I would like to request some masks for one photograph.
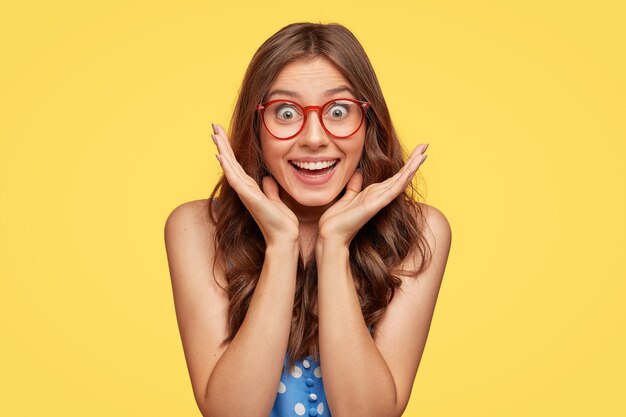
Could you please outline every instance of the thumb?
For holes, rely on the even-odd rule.
[[[277,183],[276,183],[275,179],[270,176],[266,176],[262,178],[262,188],[265,195],[271,200],[280,200]]]
[[[363,180],[363,175],[361,170],[357,169],[353,174],[348,182],[346,186],[346,191],[343,197],[349,200],[353,199],[357,194],[361,192]]]

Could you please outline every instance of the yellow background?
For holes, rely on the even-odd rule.
[[[183,202],[208,197],[220,171],[210,135],[210,122],[227,125],[246,65],[261,42],[285,25],[296,21],[339,22],[349,27],[362,42],[375,67],[397,128],[408,149],[427,141],[429,158],[420,170],[426,182],[426,202],[444,211],[454,229],[452,250],[426,348],[405,416],[625,416],[625,253],[626,216],[624,7],[621,2],[374,1],[258,1],[248,2],[67,2],[3,2],[0,8],[0,214],[1,299],[0,416],[199,416],[193,397],[175,317],[163,240],[163,225],[172,208]]]

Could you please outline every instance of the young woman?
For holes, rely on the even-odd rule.
[[[178,206],[169,216],[164,230],[177,318],[195,399],[204,417],[298,416],[373,417],[400,416],[408,403],[417,369],[424,349],[451,243],[450,225],[443,214],[434,207],[414,201],[412,179],[425,158],[426,144],[416,147],[406,161],[373,68],[363,48],[351,32],[341,25],[300,23],[287,26],[269,38],[256,52],[245,75],[228,134],[222,126],[215,124],[213,137],[224,174],[208,200],[193,201]]]

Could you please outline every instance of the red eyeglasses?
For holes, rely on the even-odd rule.
[[[309,111],[316,111],[321,124],[326,132],[330,135],[337,138],[346,138],[356,133],[362,125],[366,111],[370,107],[370,103],[347,98],[339,98],[328,101],[321,106],[303,106],[293,101],[280,99],[270,101],[257,105],[257,109],[260,113],[264,125],[270,134],[276,138],[283,140],[290,139],[296,136],[303,130]]]

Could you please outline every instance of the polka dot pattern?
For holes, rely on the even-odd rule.
[[[299,378],[301,377],[303,373],[302,369],[297,366],[292,366],[290,374],[295,378]]]
[[[332,417],[327,401],[323,383],[321,363],[317,361],[311,356],[296,360],[294,365],[289,369],[287,365],[288,359],[286,355],[277,391],[275,402],[271,412],[270,417],[292,417],[305,416],[314,417],[318,416],[327,417]]]
[[[287,357],[285,357],[283,371],[278,386],[276,399],[270,417],[291,417],[304,416],[313,417],[323,415],[331,417],[327,410],[327,406],[323,383],[321,376],[321,369],[320,362],[315,360],[311,355],[301,360],[297,360],[291,368],[287,369]]]
[[[305,408],[303,404],[301,403],[297,403],[294,408],[295,413],[299,416],[300,416],[304,415],[305,411]]]

